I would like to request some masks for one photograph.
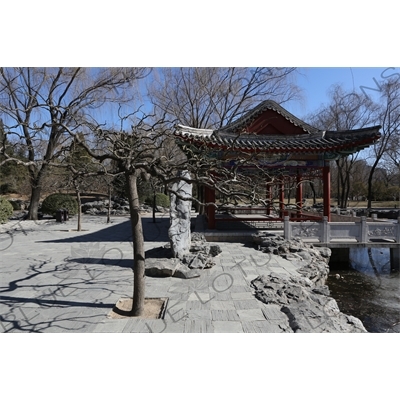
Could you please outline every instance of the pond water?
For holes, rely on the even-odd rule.
[[[400,332],[400,275],[399,270],[390,265],[390,249],[373,248],[371,249],[350,249],[350,260],[351,268],[343,269],[337,266],[330,266],[331,271],[327,282],[332,296],[336,300],[341,311],[346,314],[352,315],[360,319],[369,332]]]

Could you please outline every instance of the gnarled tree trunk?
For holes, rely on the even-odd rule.
[[[145,264],[144,243],[144,239],[141,218],[139,213],[140,209],[139,199],[137,187],[137,172],[132,173],[128,172],[125,173],[128,189],[128,195],[130,211],[131,226],[133,241],[133,268],[134,278],[133,303],[131,312],[133,316],[141,316],[144,310],[145,290]]]
[[[107,223],[111,223],[111,214],[112,196],[112,191],[111,184],[109,184],[108,189],[108,199],[107,216]]]
[[[82,208],[82,204],[81,200],[80,191],[78,187],[76,187],[75,190],[76,190],[76,194],[78,206],[78,210],[77,227],[77,231],[81,231],[81,224]]]
[[[40,200],[41,190],[41,186],[32,186],[30,202],[28,210],[28,214],[27,219],[32,220],[38,220],[38,211]]]
[[[31,193],[30,204],[28,209],[28,213],[27,220],[38,220],[38,212],[40,200],[42,189],[43,178],[47,170],[48,166],[47,164],[43,164],[40,169],[37,169],[36,166],[29,166],[29,172],[31,189]]]

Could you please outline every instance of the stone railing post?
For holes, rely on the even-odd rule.
[[[290,240],[291,238],[291,234],[290,225],[289,216],[284,216],[284,237],[286,240]]]
[[[359,241],[362,243],[366,243],[368,238],[367,233],[367,221],[365,216],[364,216],[362,217],[361,218],[360,228],[360,232]]]
[[[323,229],[322,236],[322,242],[325,243],[329,243],[330,241],[330,237],[329,226],[328,217],[324,215],[322,225]]]
[[[399,243],[400,243],[400,217],[398,217],[397,222],[397,229],[396,242]]]

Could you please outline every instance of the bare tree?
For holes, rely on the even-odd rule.
[[[376,107],[370,99],[353,91],[347,92],[339,85],[332,85],[330,92],[330,103],[321,107],[316,113],[307,117],[311,125],[313,125],[323,130],[330,130],[343,131],[362,128],[372,124],[376,122]],[[345,157],[335,160],[336,166],[335,173],[332,179],[336,182],[338,206],[343,208],[347,207],[348,200],[351,186],[351,175],[355,164],[359,156],[359,152]]]
[[[140,177],[145,179],[151,175],[165,177],[171,175],[171,171],[168,165],[169,160],[159,152],[163,147],[163,143],[168,136],[163,121],[157,121],[150,123],[150,118],[138,111],[130,114],[132,125],[129,132],[111,129],[104,129],[98,125],[86,125],[93,132],[92,136],[88,135],[84,140],[66,126],[64,127],[86,151],[92,157],[101,163],[112,162],[120,173],[124,174],[127,184],[131,226],[133,242],[133,270],[134,274],[133,297],[133,304],[131,312],[132,316],[141,316],[144,310],[145,290],[145,264],[144,239],[140,211],[138,184]]]
[[[385,168],[390,172],[390,176],[392,177],[392,181],[393,185],[397,186],[397,199],[400,200],[400,135],[392,135],[389,141],[387,150],[384,154],[382,158],[383,163]]]
[[[152,83],[149,88],[151,102],[171,118],[177,120],[182,124],[197,128],[210,128],[215,129],[232,122],[260,102],[269,99],[274,100],[281,104],[287,101],[300,98],[300,90],[295,84],[294,80],[296,72],[295,68],[164,68],[156,71]]]
[[[102,188],[111,186],[107,185],[115,175],[110,167],[107,163],[100,163],[91,157],[80,143],[85,143],[85,137],[82,133],[78,133],[73,139],[69,148],[65,149],[65,154],[57,164],[51,163],[52,167],[56,166],[61,172],[63,179],[58,182],[58,187],[65,189],[72,188],[75,193],[78,205],[77,231],[81,231],[82,227],[82,205],[81,194],[85,191],[91,191],[103,183]],[[110,198],[109,200],[109,211],[110,209]],[[103,189],[103,193],[107,191]],[[109,214],[108,221],[109,223]]]
[[[178,143],[179,147],[175,143],[171,125],[163,119],[157,119],[135,110],[130,116],[131,127],[129,131],[110,129],[92,125],[86,126],[92,133],[83,140],[80,136],[64,127],[86,151],[92,157],[101,163],[111,161],[117,166],[117,170],[124,174],[127,184],[131,226],[133,242],[133,271],[134,275],[133,294],[133,304],[130,314],[134,316],[141,316],[144,310],[145,290],[145,264],[144,239],[140,211],[138,184],[140,179],[152,179],[155,184],[159,183],[177,196],[182,196],[172,190],[171,184],[179,180],[185,180],[189,183],[197,184],[215,189],[225,196],[225,202],[236,204],[244,202],[251,204],[266,204],[264,194],[268,171],[259,166],[259,161],[255,152],[251,154],[247,151],[235,150],[235,162],[226,164],[227,160],[215,158],[207,143],[198,143],[194,146],[189,146],[185,143]],[[251,176],[242,172],[249,167],[253,168]],[[190,178],[181,176],[178,172],[188,171]],[[191,196],[190,200],[198,201]]]
[[[367,178],[369,173],[370,167],[365,159],[357,159],[354,163],[352,170],[351,177],[351,184],[350,193],[354,201],[355,200],[362,200],[367,198]]]
[[[31,195],[28,218],[34,220],[38,219],[38,209],[42,187],[43,179],[49,168],[49,164],[59,155],[62,148],[71,139],[66,133],[65,125],[71,131],[75,130],[85,121],[93,120],[100,110],[111,112],[105,107],[117,101],[121,102],[132,98],[130,91],[135,81],[146,76],[147,71],[141,68],[0,68],[0,116],[3,120],[6,133],[15,136],[25,145],[28,155],[28,161],[23,162],[9,155],[4,147],[0,149],[5,158],[3,162],[13,162],[25,165],[29,171],[31,190]]]
[[[398,155],[398,148],[397,146],[400,134],[400,78],[387,80],[381,84],[381,97],[379,105],[378,117],[379,122],[382,127],[382,136],[379,142],[376,143],[372,149],[372,155],[374,159],[369,172],[368,179],[368,203],[367,207],[371,208],[372,204],[373,182],[374,175],[380,163],[384,160],[384,156],[388,154],[392,156],[393,161],[396,157],[396,151]]]

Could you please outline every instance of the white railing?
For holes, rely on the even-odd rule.
[[[284,237],[289,240],[295,238],[300,238],[311,242],[330,243],[340,242],[355,243],[368,243],[380,241],[385,242],[400,243],[400,218],[395,222],[385,222],[379,221],[367,222],[366,217],[361,217],[361,222],[328,222],[325,216],[323,222],[290,222],[288,217],[284,217]]]

